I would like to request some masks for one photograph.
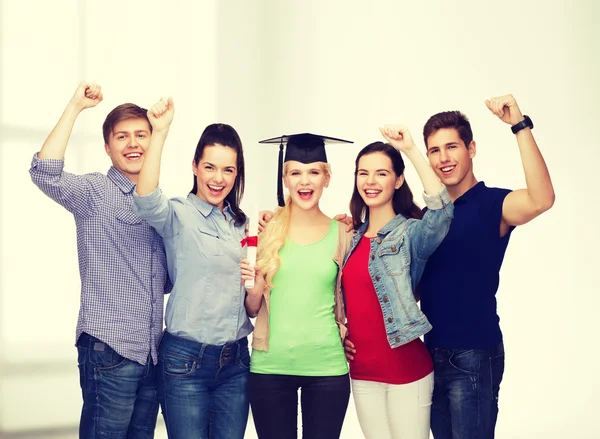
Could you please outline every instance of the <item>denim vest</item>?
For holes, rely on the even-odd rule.
[[[380,303],[389,344],[393,348],[400,346],[414,340],[431,330],[432,326],[420,309],[414,297],[414,291],[421,278],[427,260],[443,240],[448,232],[453,215],[454,207],[444,186],[439,194],[431,195],[423,194],[427,208],[422,220],[408,219],[400,214],[388,222],[377,234],[377,238],[371,240],[368,270]],[[349,250],[344,259],[344,266],[368,228],[368,220],[354,234]]]

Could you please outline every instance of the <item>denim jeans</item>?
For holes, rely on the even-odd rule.
[[[124,358],[103,342],[83,332],[77,342],[79,370],[83,401],[79,431],[79,439],[93,439],[106,436],[116,439],[152,439],[154,435],[158,411],[156,369],[150,358],[145,366]]]
[[[431,428],[435,439],[489,439],[494,438],[494,431],[498,413],[498,402],[499,390],[504,370],[504,348],[502,342],[494,348],[487,350],[466,350],[429,348],[434,364],[434,387],[431,417]]]
[[[297,439],[298,399],[298,389],[301,387],[302,437],[306,439],[339,439],[350,396],[350,382],[348,374],[337,376],[298,376],[250,373],[250,397],[253,417],[257,434],[260,439]]]
[[[247,338],[220,346],[199,343],[178,337],[165,332],[159,348],[159,361],[158,380],[159,398],[169,438],[174,439],[243,439],[249,412],[248,381],[250,361]]]

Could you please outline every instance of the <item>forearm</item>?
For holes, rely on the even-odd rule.
[[[67,106],[58,122],[47,138],[38,154],[39,159],[63,159],[71,133],[77,118],[82,109],[72,102],[70,102]]]
[[[437,177],[425,158],[417,148],[414,147],[404,152],[415,168],[423,185],[425,193],[429,195],[438,194],[442,188],[442,184],[438,177]]]
[[[168,129],[164,130],[153,132],[149,146],[146,150],[144,160],[138,179],[136,190],[136,194],[143,196],[149,194],[157,188],[159,181],[161,161],[162,153],[165,141],[168,133]]]
[[[526,181],[527,192],[534,206],[541,211],[549,209],[554,202],[555,194],[547,166],[530,129],[526,128],[519,131],[516,135]]]
[[[247,293],[245,300],[245,305],[247,314],[251,317],[255,317],[258,313],[261,307],[263,294],[255,294]]]

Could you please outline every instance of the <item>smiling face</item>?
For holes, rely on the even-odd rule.
[[[131,181],[136,182],[143,162],[145,152],[150,142],[151,134],[151,130],[149,122],[145,119],[141,118],[133,118],[119,121],[113,128],[108,137],[108,141],[105,145],[105,149],[111,160],[114,167]]]
[[[466,184],[469,184],[474,179],[472,167],[472,160],[476,153],[476,146],[474,141],[470,141],[468,147],[460,137],[456,128],[442,128],[431,134],[427,139],[427,154],[430,165],[442,182],[449,190],[453,188],[457,189]]]
[[[392,208],[392,201],[395,191],[401,187],[404,181],[404,175],[397,176],[394,171],[391,159],[384,152],[375,152],[364,155],[359,159],[356,176],[356,187],[365,204],[372,212],[374,208],[388,207]]]
[[[217,207],[222,211],[224,206],[224,200],[233,188],[238,173],[237,166],[237,152],[232,148],[218,144],[214,144],[204,147],[202,155],[197,163],[193,162],[193,171],[196,178],[197,189],[196,194],[199,198]]]
[[[306,210],[310,210],[317,206],[321,197],[324,188],[328,187],[330,178],[330,174],[325,164],[321,162],[315,162],[307,164],[291,160],[285,162],[284,173],[284,184],[290,194],[293,203],[302,209]]]

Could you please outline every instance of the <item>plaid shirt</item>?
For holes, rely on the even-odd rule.
[[[39,159],[36,154],[33,159],[30,174],[33,181],[43,192],[74,215],[76,225],[78,254],[81,283],[81,299],[76,334],[76,341],[83,331],[105,342],[123,357],[145,365],[150,355],[156,365],[158,348],[163,328],[163,307],[164,293],[168,292],[168,282],[166,258],[162,240],[153,228],[132,211],[134,183],[111,166],[106,176],[99,173],[79,175],[63,172],[64,160],[54,159]]]

